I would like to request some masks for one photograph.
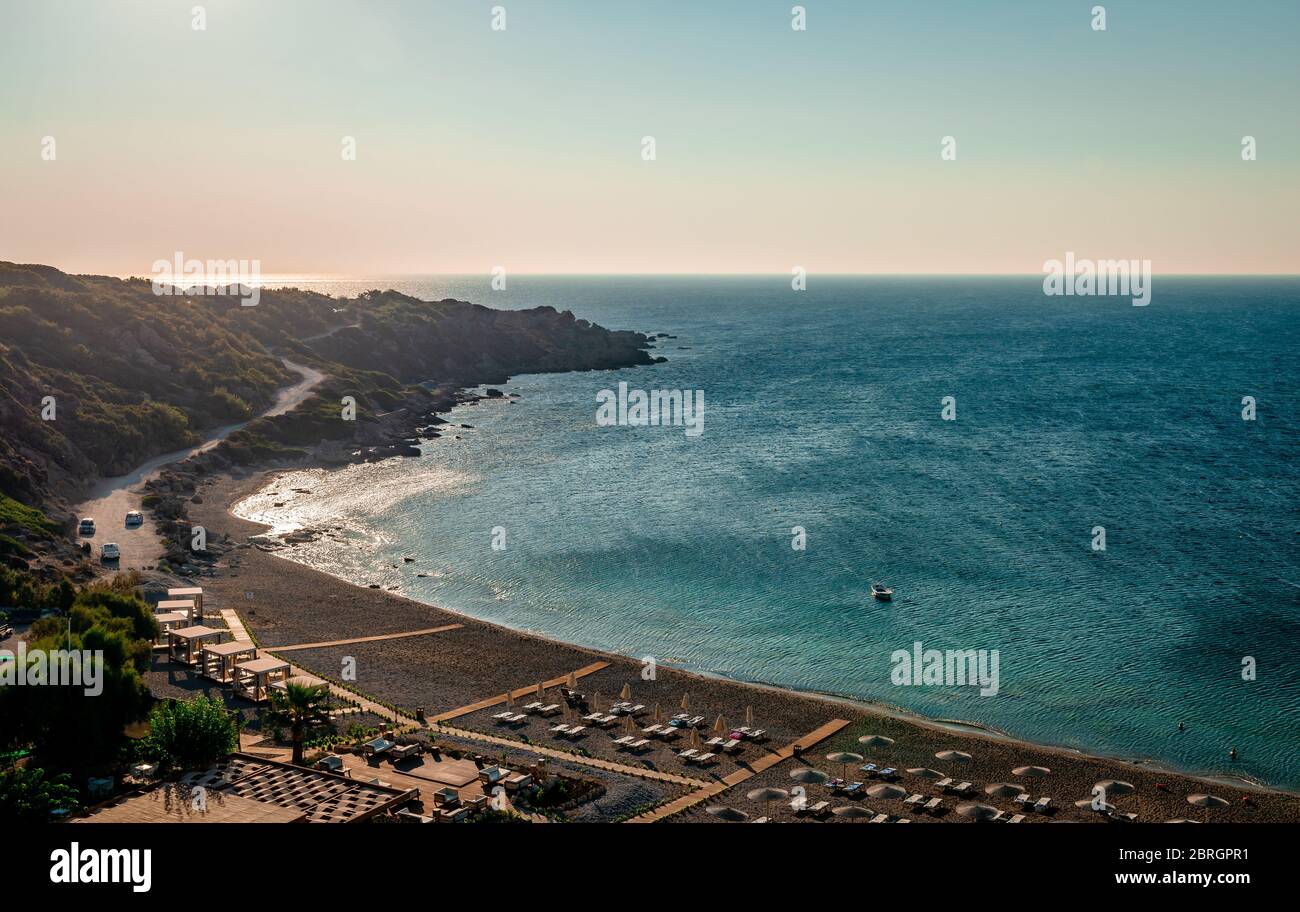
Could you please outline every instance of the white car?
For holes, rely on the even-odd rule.
[[[143,514],[139,511],[129,511],[125,517],[125,524],[128,526],[137,526],[143,524]]]
[[[109,542],[102,545],[101,552],[101,559],[105,561],[118,560],[120,557],[120,550],[118,544]]]
[[[95,522],[93,518],[86,517],[81,519],[79,523],[78,530],[79,534],[91,536],[95,535]]]

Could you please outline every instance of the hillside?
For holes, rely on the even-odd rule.
[[[242,307],[234,296],[155,296],[149,280],[69,275],[51,267],[0,263],[0,492],[18,503],[57,515],[96,477],[123,474],[149,458],[187,446],[211,429],[248,420],[272,403],[276,389],[298,378],[281,364],[282,357],[318,368],[331,378],[295,417],[256,422],[221,448],[239,462],[282,451],[285,443],[310,444],[326,437],[368,441],[367,420],[337,421],[339,396],[356,395],[364,418],[400,404],[438,407],[459,387],[505,381],[509,374],[610,368],[651,363],[646,336],[631,332],[612,332],[546,306],[522,311],[499,311],[457,300],[427,302],[391,291],[373,291],[349,300],[294,289],[262,291],[257,307]],[[53,397],[54,420],[42,420],[46,397]]]

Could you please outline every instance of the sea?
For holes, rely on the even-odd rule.
[[[355,583],[400,587],[400,594],[518,629],[708,674],[863,699],[934,719],[965,721],[1042,743],[1300,789],[1300,279],[1155,277],[1148,307],[1124,297],[1048,297],[1041,277],[811,277],[799,292],[788,277],[511,277],[502,291],[486,276],[297,276],[279,281],[339,296],[390,288],[431,300],[453,297],[507,310],[548,305],[607,327],[658,334],[653,351],[667,362],[622,370],[516,376],[500,388],[518,396],[457,407],[442,437],[424,443],[421,457],[298,473],[240,504],[237,513],[283,530],[329,526],[335,533],[282,554]],[[623,384],[631,391],[676,390],[704,400],[701,429],[598,422],[600,401]],[[898,681],[899,652],[920,649],[998,651],[998,687]],[[893,587],[891,603],[872,599],[872,582]]]

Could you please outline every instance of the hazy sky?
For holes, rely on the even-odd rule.
[[[0,259],[48,263],[71,271],[145,275],[161,257],[258,258],[267,273],[544,272],[809,272],[1034,273],[1069,249],[1081,257],[1151,259],[1156,272],[1300,272],[1296,222],[1300,200],[1300,1],[1129,0],[1106,2],[1107,31],[1093,31],[1090,0],[806,0],[807,31],[792,31],[790,0],[442,0],[207,0],[205,31],[192,29],[194,0],[0,0]],[[1241,160],[1245,135],[1257,138],[1258,161]],[[940,160],[944,136],[956,138],[957,160]],[[494,4],[507,11],[505,32],[490,28]],[[657,160],[642,160],[643,136],[655,137]],[[356,161],[342,160],[344,136],[356,137]],[[55,161],[41,159],[46,136],[55,138]]]

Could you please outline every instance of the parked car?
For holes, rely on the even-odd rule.
[[[105,561],[118,560],[120,557],[120,550],[118,544],[109,542],[104,544],[101,549],[101,559]]]
[[[125,517],[125,524],[128,526],[137,526],[142,524],[144,519],[141,511],[129,511]]]
[[[79,534],[93,536],[95,533],[95,522],[93,518],[86,517],[81,519],[79,523],[78,530]]]

